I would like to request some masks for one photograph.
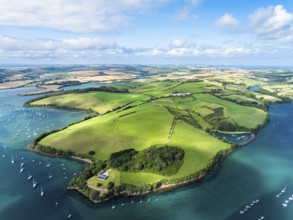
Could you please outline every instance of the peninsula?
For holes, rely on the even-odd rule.
[[[90,113],[83,121],[75,123],[60,130],[43,134],[36,139],[31,146],[32,149],[55,156],[87,158],[93,161],[80,175],[71,180],[68,188],[77,190],[94,202],[101,202],[120,195],[137,195],[164,190],[173,189],[185,184],[201,179],[212,171],[215,166],[228,154],[236,149],[239,145],[220,138],[214,135],[214,131],[238,135],[245,133],[255,133],[270,120],[267,111],[269,104],[289,100],[292,89],[285,81],[271,81],[274,74],[272,70],[260,71],[256,70],[201,68],[177,67],[178,69],[162,73],[150,74],[147,78],[113,86],[105,86],[80,90],[59,92],[36,98],[24,104],[28,107],[50,107],[84,111]]]

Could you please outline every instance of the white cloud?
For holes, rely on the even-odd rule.
[[[177,10],[174,17],[176,19],[174,20],[182,21],[187,20],[189,18],[190,14],[190,9],[186,7],[183,8],[178,10]]]
[[[180,47],[184,46],[185,42],[184,40],[178,39],[174,39],[171,44],[172,47]]]
[[[175,12],[174,19],[179,21],[183,21],[188,19],[191,18],[197,18],[197,16],[193,11],[194,8],[198,7],[203,0],[185,0],[185,6],[179,9]]]
[[[229,44],[217,45],[206,45],[196,44],[193,42],[187,42],[180,39],[175,39],[166,46],[164,47],[151,47],[147,48],[135,47],[126,47],[111,41],[95,38],[69,38],[57,41],[58,40],[44,39],[27,39],[15,38],[7,36],[0,36],[0,61],[3,62],[6,60],[26,60],[30,62],[34,62],[31,60],[52,60],[56,62],[62,62],[65,60],[76,60],[76,62],[86,62],[89,60],[106,59],[117,60],[133,58],[141,58],[152,57],[156,59],[160,58],[213,57],[234,57],[259,54],[261,51],[258,46],[248,45],[233,45]],[[271,47],[269,51],[272,51]]]
[[[170,0],[27,0],[23,1],[15,0],[1,0],[0,15],[0,25],[21,26],[29,26],[51,28],[63,31],[82,32],[109,31],[122,26],[126,26],[130,24],[132,20],[131,14],[144,12],[154,7],[168,2]]]
[[[96,38],[84,38],[78,37],[80,38],[75,38],[65,39],[62,41],[62,45],[63,45],[65,49],[72,50],[102,50],[112,48],[116,48],[116,43],[112,42],[106,42]]]
[[[239,25],[239,21],[230,14],[229,13],[225,13],[223,16],[218,19],[215,23],[216,26],[222,28],[226,30],[231,30],[236,29]]]
[[[193,7],[198,7],[199,5],[202,1],[203,0],[186,0],[187,4],[189,4]]]
[[[250,25],[254,30],[257,34],[259,36],[265,39],[274,40],[278,40],[286,42],[289,42],[293,40],[293,13],[288,12],[282,5],[278,5],[274,6],[270,6],[266,8],[261,8],[257,9],[254,13],[249,16]]]

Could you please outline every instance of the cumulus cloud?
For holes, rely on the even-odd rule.
[[[226,30],[235,30],[239,25],[239,21],[230,14],[229,13],[225,13],[223,16],[218,19],[215,23],[216,26],[222,28]]]
[[[288,12],[282,5],[277,5],[275,6],[270,6],[265,8],[261,8],[257,9],[254,13],[249,16],[250,25],[256,33],[259,36],[265,39],[272,40],[278,40],[282,41],[287,42],[293,41],[293,13]]]
[[[43,27],[57,29],[62,31],[81,32],[109,31],[122,26],[126,26],[130,24],[132,20],[131,14],[145,12],[152,8],[168,2],[170,0],[40,0],[28,0],[24,1],[14,0],[1,0],[0,15],[0,25],[21,26],[26,26]]]
[[[185,42],[184,40],[178,39],[174,39],[171,44],[172,47],[180,47],[184,46]]]
[[[62,45],[63,45],[65,49],[72,50],[102,50],[112,48],[116,48],[116,43],[114,42],[106,42],[102,40],[95,38],[84,38],[80,37],[78,38],[73,38],[65,39],[62,41]]]
[[[26,39],[3,36],[0,35],[0,61],[17,59],[32,62],[33,59],[38,60],[51,60],[58,62],[70,59],[79,62],[91,60],[95,60],[99,58],[106,59],[107,57],[112,59],[129,58],[134,58],[151,57],[155,58],[190,57],[227,57],[258,54],[259,49],[255,47],[249,46],[226,45],[222,46],[206,45],[200,45],[179,39],[175,39],[166,46],[164,47],[151,47],[147,48],[137,47],[126,47],[115,42],[96,38],[67,38],[62,40],[40,39]]]
[[[199,6],[202,1],[203,0],[185,0],[185,6],[179,9],[175,12],[174,19],[179,21],[183,21],[188,19],[191,18],[197,18],[197,16],[194,12],[193,14],[193,9]]]

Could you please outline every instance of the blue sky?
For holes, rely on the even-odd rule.
[[[196,64],[251,65],[293,65],[293,7],[292,0],[277,1],[273,0],[259,0],[255,1],[239,0],[116,0],[30,0],[23,1],[15,0],[1,0],[0,15],[0,61],[3,65],[7,63],[32,64],[94,64],[115,63],[148,64]]]

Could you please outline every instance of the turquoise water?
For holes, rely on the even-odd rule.
[[[84,114],[75,112],[36,108],[30,109],[23,109],[22,104],[32,97],[20,97],[16,94],[31,90],[23,87],[22,89],[0,91],[0,174],[1,178],[0,191],[0,219],[66,219],[70,213],[72,219],[84,220],[99,219],[178,219],[219,220],[258,219],[263,216],[267,219],[276,219],[289,220],[293,219],[293,202],[286,207],[281,206],[283,202],[289,198],[293,192],[293,176],[292,172],[293,162],[293,103],[274,105],[270,109],[271,121],[266,128],[260,131],[255,140],[228,157],[217,171],[200,184],[182,188],[171,192],[136,198],[120,198],[94,208],[83,202],[81,198],[65,190],[66,186],[70,179],[82,169],[84,165],[77,162],[54,158],[44,157],[24,149],[38,134],[48,129],[59,128],[84,117]],[[257,199],[261,200],[241,216],[239,211]],[[32,185],[32,179],[28,180],[28,171],[38,183],[35,189]],[[286,192],[277,198],[276,195],[286,186]],[[40,196],[41,186],[45,192],[44,196]],[[20,173],[21,162],[25,171]],[[12,155],[15,162],[11,163]],[[49,180],[49,174],[54,176]],[[116,208],[112,209],[113,204]]]

